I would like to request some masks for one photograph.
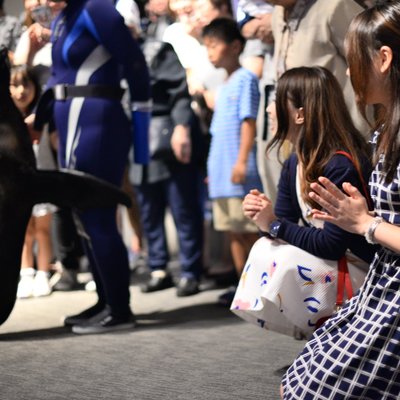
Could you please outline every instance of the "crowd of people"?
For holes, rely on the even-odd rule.
[[[130,308],[128,250],[145,254],[151,278],[140,288],[144,294],[176,286],[177,297],[197,294],[208,263],[203,252],[209,238],[204,228],[205,212],[211,212],[213,229],[225,234],[238,283],[253,245],[261,235],[288,243],[321,258],[339,260],[350,250],[371,267],[362,286],[340,311],[319,327],[284,376],[280,393],[283,399],[396,399],[400,391],[399,369],[400,305],[398,188],[399,158],[399,50],[400,2],[396,0],[363,1],[359,0],[149,0],[145,3],[128,0],[68,0],[64,1],[24,0],[25,10],[21,18],[7,16],[0,1],[0,44],[7,47],[13,66],[10,92],[30,128],[33,147],[48,146],[57,166],[87,172],[127,190],[134,203],[130,215],[135,239],[126,249],[117,222],[117,208],[81,212],[57,210],[46,204],[35,206],[26,236],[18,298],[51,294],[51,262],[60,261],[60,276],[75,285],[81,252],[76,230],[81,231],[83,250],[90,264],[98,296],[97,304],[64,320],[78,334],[107,332],[135,327],[135,318]],[[168,267],[170,256],[164,218],[170,209],[178,237],[179,277],[175,282]],[[221,305],[230,306],[237,290],[236,285],[216,299]],[[52,214],[57,234],[52,246],[49,230]],[[167,139],[167,150],[158,151],[164,135]],[[32,241],[37,240],[37,254],[32,252]],[[37,156],[39,166],[42,162],[40,150]],[[369,183],[369,192],[365,191],[364,181]]]

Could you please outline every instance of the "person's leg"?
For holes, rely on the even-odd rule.
[[[34,216],[35,232],[35,237],[38,248],[37,251],[37,271],[35,279],[33,294],[36,297],[49,295],[51,293],[51,289],[49,281],[51,267],[52,253],[52,247],[50,231],[51,226],[52,214],[50,213],[41,216]]]
[[[72,290],[78,287],[78,273],[80,265],[80,260],[79,260],[83,253],[81,242],[81,239],[77,233],[73,219],[71,210],[66,208],[59,208],[53,215],[54,249],[55,255],[57,260],[56,264],[58,268],[57,279],[54,283],[53,290]]]
[[[168,201],[177,230],[179,242],[179,250],[181,269],[181,278],[178,284],[177,293],[178,296],[185,296],[197,293],[199,291],[198,284],[203,268],[203,210],[201,202],[202,198],[200,192],[200,176],[197,166],[193,165],[180,165],[171,170],[171,178],[167,181]]]
[[[230,240],[230,245],[232,258],[234,263],[235,269],[239,278],[242,272],[248,257],[251,248],[255,242],[259,237],[257,233],[245,233],[229,232]]]
[[[243,215],[241,198],[226,198],[213,201],[213,216],[216,229],[228,232],[231,254],[238,280],[242,272],[248,257],[248,255],[252,246],[258,238],[257,229],[256,225],[250,221]],[[218,301],[220,305],[226,306],[230,306],[236,290],[236,286],[233,286],[224,293],[220,295]]]
[[[21,269],[29,268],[33,268],[35,263],[33,251],[34,235],[34,217],[30,217],[26,230],[22,253],[21,258]]]
[[[39,217],[34,217],[35,225],[35,238],[38,245],[37,258],[37,267],[38,271],[50,272],[51,266],[50,264],[52,259],[52,244],[50,232],[51,226],[52,216],[51,212],[47,214]]]
[[[247,233],[229,232],[229,237],[231,254],[237,276],[239,280],[241,275],[249,254],[250,250],[252,246],[258,238],[258,234],[254,233]],[[219,296],[218,303],[223,306],[230,306],[233,300],[236,290],[236,286],[232,286],[225,292]]]
[[[17,294],[17,298],[21,299],[31,297],[33,294],[35,272],[34,265],[33,245],[34,241],[34,224],[33,217],[31,217],[27,226],[25,236],[21,258],[21,263],[20,280],[18,284]]]
[[[118,231],[116,217],[116,206],[108,209],[94,209],[83,212],[80,216],[81,220],[89,239],[90,252],[92,256],[90,260],[92,268],[100,303],[104,297],[106,305],[104,309],[85,322],[73,326],[72,331],[78,334],[99,333],[131,328],[135,325],[133,315],[130,306],[130,294],[129,290],[130,274],[127,250]],[[96,305],[92,308],[96,309]]]
[[[100,306],[106,305],[104,310],[81,324],[73,326],[72,331],[79,334],[92,333],[98,333],[130,328],[134,327],[134,319],[130,307],[130,295],[129,291],[130,273],[127,251],[117,227],[116,212],[116,207],[102,209],[93,209],[82,212],[79,216],[90,245],[86,247],[96,283]],[[61,164],[73,169],[91,174],[116,186],[121,186],[131,140],[131,127],[120,103],[106,100],[88,98],[84,100],[78,119],[79,129],[75,130],[71,124],[66,132],[61,130],[59,159]],[[64,116],[61,104],[59,110],[55,108],[62,125],[69,118],[69,108]],[[74,138],[74,145],[68,158],[66,144],[70,135]],[[77,131],[81,133],[76,136]]]
[[[166,206],[165,191],[165,181],[161,181],[156,183],[139,185],[135,186],[135,190],[139,206],[141,219],[145,236],[147,240],[148,252],[148,264],[151,271],[151,278],[146,284],[142,286],[141,290],[146,293],[164,289],[172,286],[173,284],[171,276],[166,270],[169,257],[164,222]]]
[[[116,220],[116,208],[108,209],[94,209],[86,211],[80,215],[85,231],[90,239],[89,244],[91,251],[91,261],[93,260],[94,277],[96,282],[96,286],[103,289],[107,304],[110,308],[113,315],[123,318],[129,316],[131,313],[129,305],[129,286],[130,274],[128,266],[127,250],[118,231]]]
[[[65,317],[64,322],[64,326],[72,326],[86,323],[92,318],[94,318],[104,312],[106,308],[107,304],[106,296],[103,287],[100,277],[98,273],[98,269],[94,266],[96,265],[94,256],[90,241],[81,237],[81,245],[88,259],[89,263],[91,267],[91,271],[95,284],[95,288],[98,298],[96,303],[92,306],[88,308],[77,314],[72,315]],[[77,222],[78,224],[78,218],[76,217]]]

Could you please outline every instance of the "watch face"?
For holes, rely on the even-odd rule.
[[[276,238],[278,234],[280,226],[281,226],[281,221],[277,220],[276,220],[272,222],[270,226],[270,232],[269,232],[272,237]]]

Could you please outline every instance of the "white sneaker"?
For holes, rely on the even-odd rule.
[[[96,291],[96,284],[94,280],[90,280],[90,281],[86,283],[85,288],[86,291],[93,292],[91,291]]]
[[[20,280],[18,285],[17,294],[17,298],[20,299],[28,298],[32,297],[33,293],[34,284],[35,276],[35,270],[32,268],[22,268],[20,272]]]
[[[49,295],[52,291],[50,286],[49,277],[49,273],[45,271],[37,271],[34,281],[33,290],[33,296],[36,297],[40,297]]]

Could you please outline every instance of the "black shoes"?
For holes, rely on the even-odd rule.
[[[76,334],[94,334],[107,333],[125,330],[133,329],[136,325],[134,314],[130,314],[125,317],[119,317],[112,314],[107,307],[100,313],[91,318],[85,322],[72,326],[72,332]]]
[[[231,305],[235,296],[237,287],[236,286],[232,286],[226,291],[221,294],[218,298],[218,304],[222,306],[227,307],[229,308]]]
[[[78,334],[94,334],[111,332],[135,328],[136,323],[133,314],[131,313],[124,317],[118,317],[112,314],[109,307],[103,305],[103,304],[98,303],[88,309],[78,314],[71,316],[65,318],[64,323],[65,326],[72,326],[72,332]]]
[[[143,293],[148,293],[166,289],[174,286],[173,280],[171,276],[163,270],[158,270],[152,272],[150,280],[140,288]],[[181,277],[177,285],[177,297],[183,297],[193,295],[199,292],[199,283],[197,279],[190,277]]]
[[[167,274],[163,277],[160,277],[152,276],[148,282],[141,287],[141,292],[146,293],[148,293],[166,289],[174,286],[174,284],[171,276]]]
[[[97,315],[102,312],[105,308],[105,304],[96,303],[95,305],[85,310],[78,314],[66,317],[64,320],[64,325],[67,326],[71,326],[85,322],[91,318]]]
[[[199,283],[195,278],[183,277],[179,280],[177,287],[177,296],[180,297],[190,296],[198,293],[199,291]]]

